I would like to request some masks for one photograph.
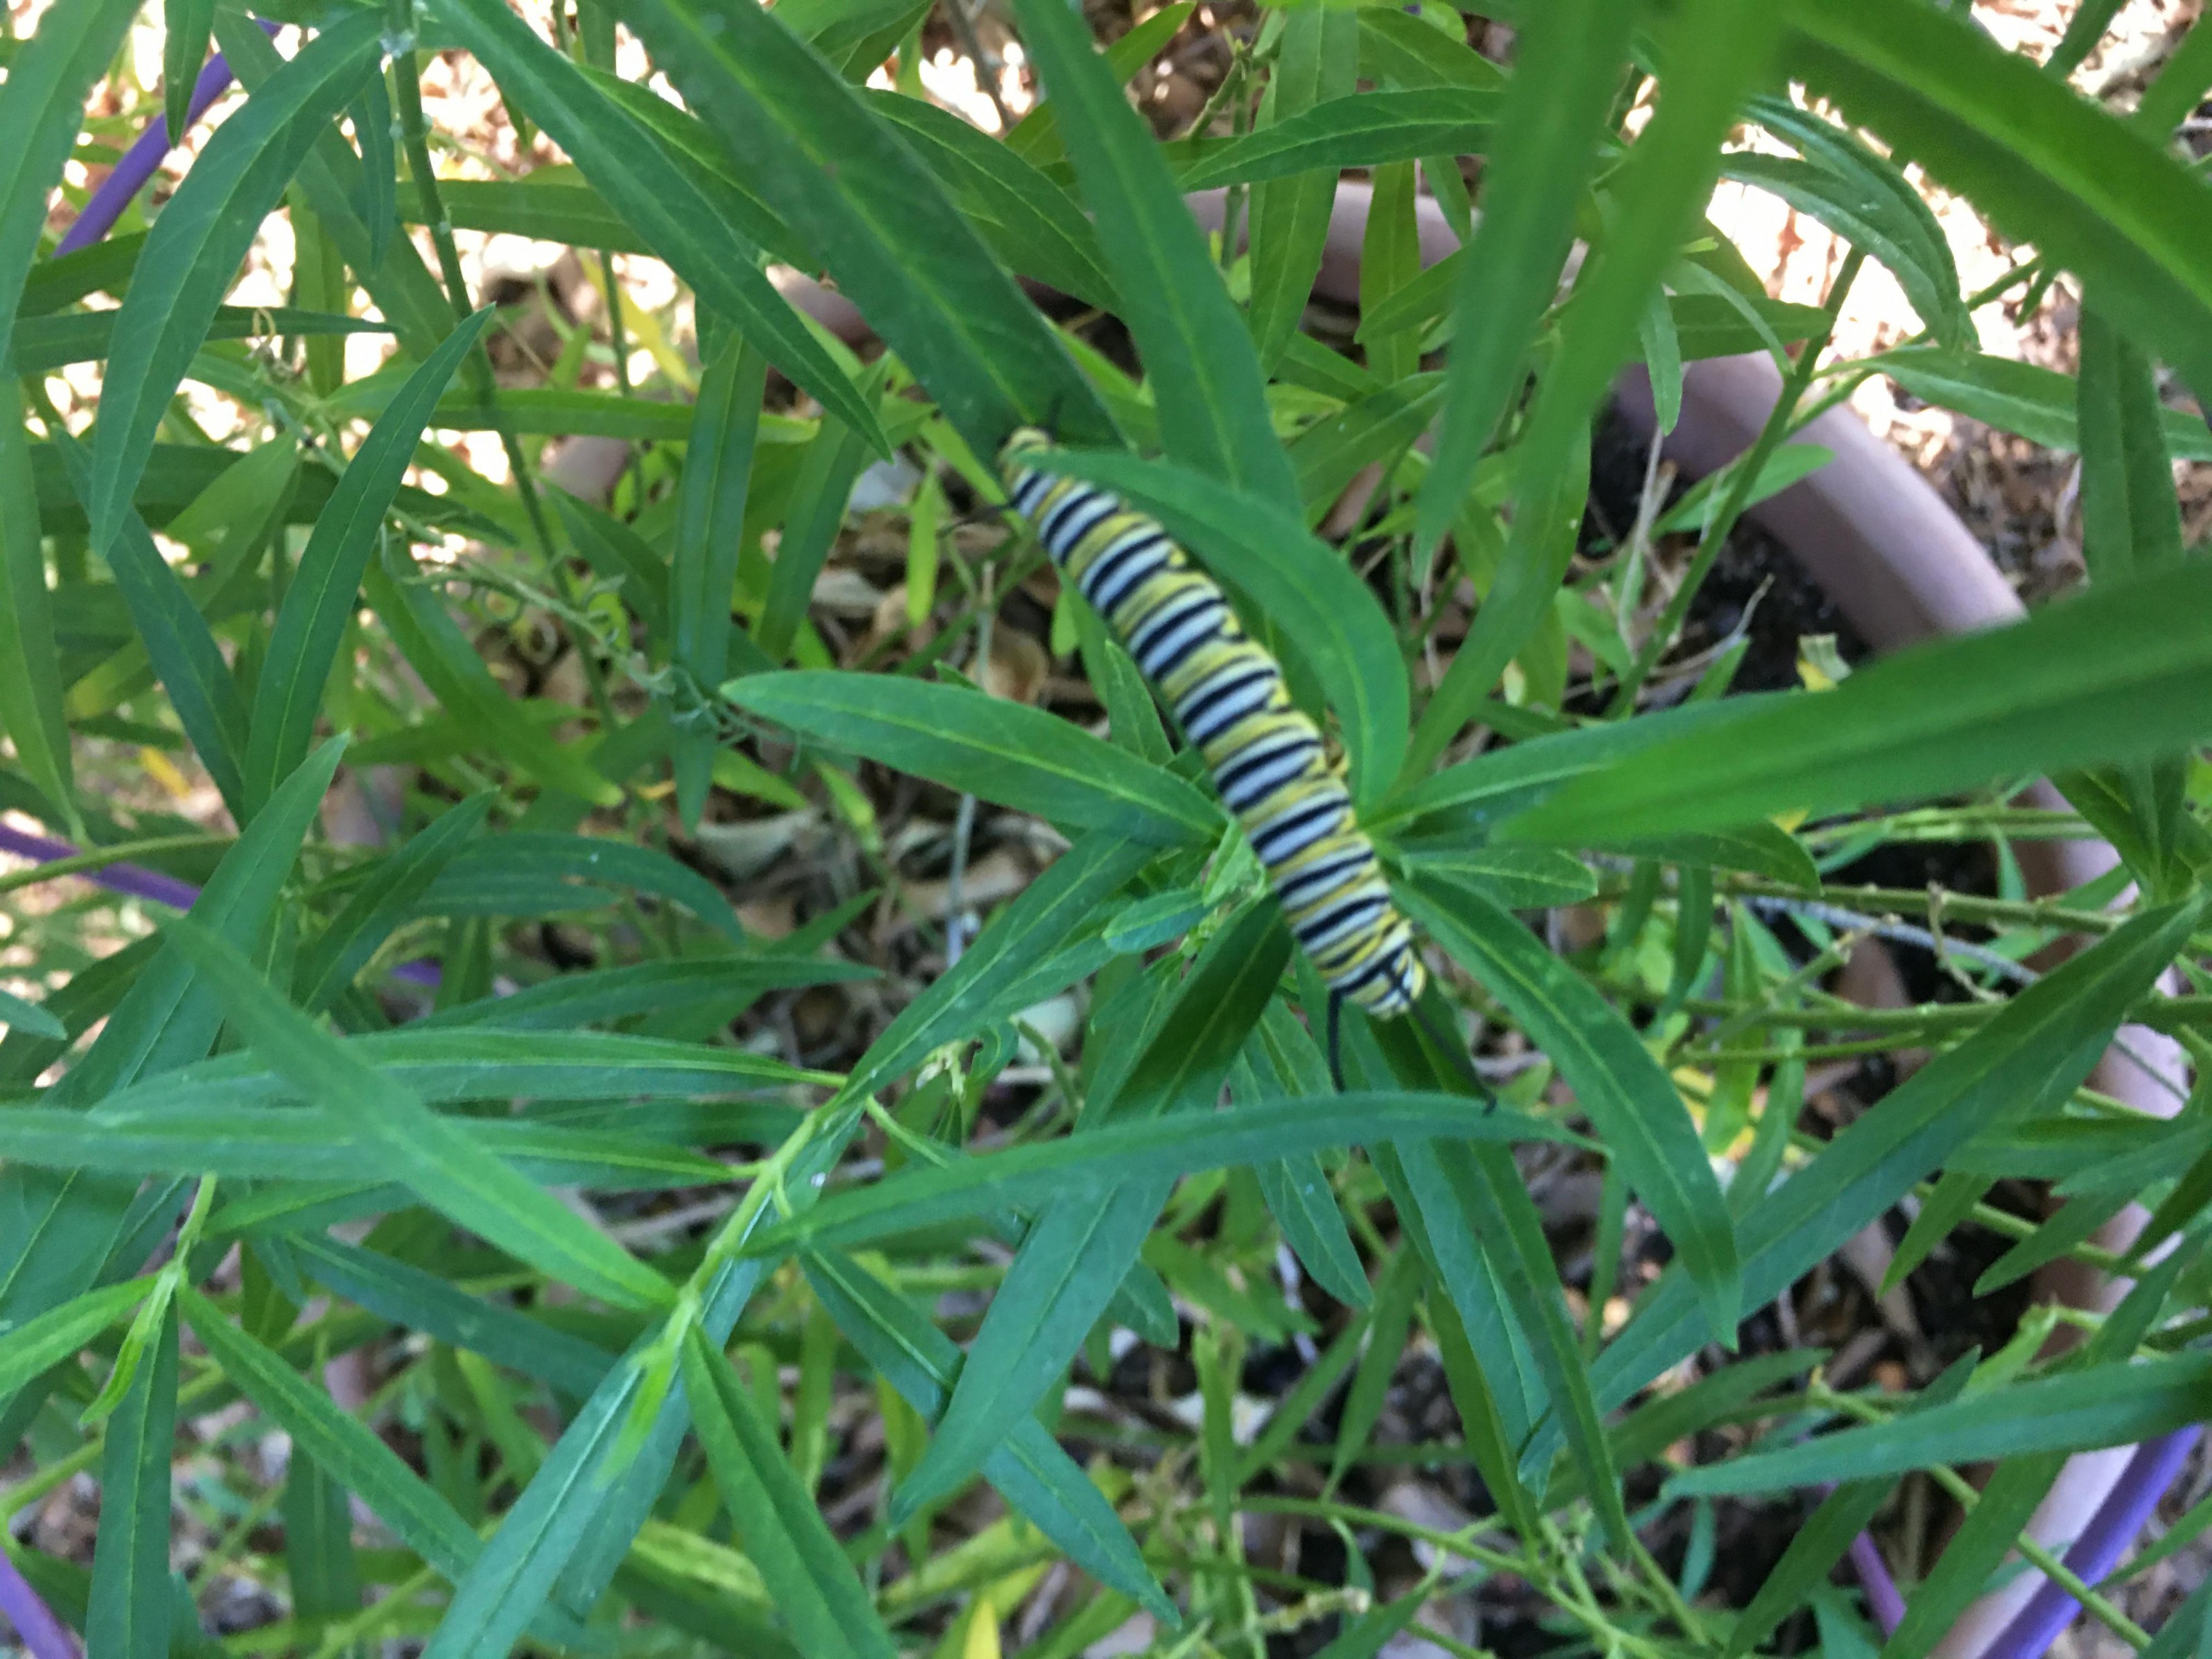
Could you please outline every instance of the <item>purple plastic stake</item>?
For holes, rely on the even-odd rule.
[[[118,221],[125,209],[151,179],[171,149],[164,116],[156,116],[92,195],[55,249],[55,258],[77,252],[104,238]],[[224,56],[217,52],[207,61],[196,82],[188,107],[187,127],[197,122],[230,85],[234,76]],[[262,19],[259,25],[272,36],[279,26]]]
[[[22,1577],[6,1552],[0,1549],[0,1611],[13,1626],[32,1659],[79,1659],[79,1650],[73,1638],[29,1583]]]
[[[1904,1620],[1905,1601],[1873,1538],[1863,1530],[1854,1537],[1849,1549],[1849,1560],[1859,1582],[1869,1608],[1885,1638],[1893,1634]]]
[[[117,892],[182,911],[188,910],[199,896],[199,888],[174,877],[134,864],[120,862],[81,872],[86,878]],[[64,841],[22,832],[0,823],[0,850],[44,863],[77,856],[80,850]]]
[[[2108,1497],[2062,1560],[2084,1583],[2094,1586],[2108,1575],[2153,1516],[2160,1499],[2180,1474],[2203,1432],[2194,1425],[2137,1447]],[[2057,1583],[2045,1578],[2023,1608],[1984,1651],[1984,1659],[2039,1659],[2080,1612],[2080,1601]]]
[[[76,874],[124,895],[161,904],[179,911],[189,911],[200,895],[199,887],[170,875],[133,864],[120,862]],[[22,832],[0,822],[0,851],[45,863],[77,856],[80,850],[63,840]],[[438,964],[427,959],[399,964],[392,969],[394,977],[418,986],[435,987],[441,979]]]

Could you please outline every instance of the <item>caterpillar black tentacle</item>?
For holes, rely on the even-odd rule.
[[[1030,459],[1053,446],[1046,432],[1025,427],[1006,440],[999,461],[1012,505],[1032,526],[1053,562],[1109,623],[1174,713],[1188,741],[1201,751],[1224,801],[1238,817],[1297,939],[1331,992],[1331,1026],[1338,1004],[1348,1001],[1374,1016],[1394,1017],[1411,1010],[1426,980],[1409,924],[1393,902],[1371,842],[1357,824],[1349,793],[1328,763],[1319,729],[1291,703],[1277,663],[1243,632],[1218,584],[1193,565],[1161,526],[1104,489],[1036,471]]]

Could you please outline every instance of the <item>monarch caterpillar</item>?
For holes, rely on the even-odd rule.
[[[1243,630],[1219,586],[1193,564],[1161,526],[1103,489],[1036,471],[1028,459],[1053,446],[1044,431],[1024,427],[1005,441],[999,465],[1013,507],[1031,525],[1053,562],[1110,624],[1172,709],[1188,740],[1202,752],[1223,800],[1237,817],[1297,938],[1329,989],[1332,1060],[1336,1011],[1346,1001],[1382,1018],[1412,1011],[1426,980],[1408,922],[1392,900],[1371,842],[1358,826],[1349,793],[1326,759],[1320,730],[1291,703],[1276,661]]]

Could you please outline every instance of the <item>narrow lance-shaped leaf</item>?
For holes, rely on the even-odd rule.
[[[409,915],[416,900],[479,830],[495,797],[487,789],[465,799],[437,817],[397,850],[380,860],[373,873],[353,891],[342,909],[300,953],[295,969],[295,995],[300,1006],[309,1013],[321,1012],[349,985],[392,930]]]
[[[1008,1504],[1102,1583],[1137,1599],[1158,1619],[1171,1626],[1180,1623],[1179,1614],[1147,1570],[1138,1547],[1104,1497],[1036,1419],[1024,1417],[984,1462],[981,1472]],[[925,1420],[934,1420],[942,1409],[961,1362],[960,1349],[918,1309],[850,1260],[833,1252],[809,1252],[801,1261],[809,1285],[839,1329],[865,1359]]]
[[[2088,1072],[2121,1020],[2172,960],[2200,917],[2201,907],[2192,902],[2146,912],[2021,993],[1972,1038],[1937,1057],[1837,1137],[1817,1157],[1747,1212],[1737,1226],[1747,1306],[1761,1306],[1888,1208],[1976,1133],[2011,1113],[2033,1116],[2055,1111]],[[1671,1271],[1641,1297],[1634,1317],[1600,1358],[1592,1375],[1603,1404],[1616,1405],[1705,1340],[1705,1328],[1687,1275]]]
[[[1302,320],[1325,249],[1336,180],[1328,172],[1272,181],[1254,191],[1250,198],[1250,327],[1263,372],[1272,370]],[[1357,82],[1358,12],[1316,6],[1289,10],[1261,115],[1262,130],[1353,91]]]
[[[266,1058],[327,1110],[367,1126],[390,1161],[388,1167],[429,1202],[490,1241],[552,1275],[621,1306],[651,1309],[664,1304],[673,1294],[667,1282],[596,1230],[578,1226],[574,1212],[510,1169],[487,1150],[283,1000],[233,946],[186,919],[171,922],[169,937],[218,989],[232,1018]]]
[[[728,665],[732,633],[732,591],[742,545],[741,533],[754,462],[766,368],[765,359],[740,337],[724,340],[702,379],[687,439],[670,587],[672,665],[688,676],[696,694],[720,684]],[[711,726],[696,729],[680,727],[673,747],[679,811],[687,827],[696,830],[708,781],[714,739]],[[686,710],[687,721],[698,722],[704,710]]]
[[[15,44],[0,92],[0,155],[10,159],[0,179],[0,365],[12,362],[14,332],[27,282],[47,221],[52,194],[81,131],[87,98],[94,84],[106,73],[132,20],[141,9],[139,0],[79,0],[78,3],[48,7],[33,34]]]
[[[348,465],[317,519],[278,613],[259,673],[249,726],[244,790],[250,811],[258,809],[279,781],[300,763],[311,741],[313,722],[346,626],[356,611],[360,585],[387,513],[438,398],[492,313],[486,307],[460,324],[408,380]]]
[[[1103,1201],[1054,1202],[1036,1221],[1007,1272],[973,1343],[934,1442],[894,1499],[894,1523],[965,1483],[1067,1363],[1132,1267],[1172,1182],[1157,1176],[1129,1182]],[[1089,1133],[1108,1120],[1137,1121],[1180,1114],[1212,1097],[1273,991],[1291,947],[1273,905],[1261,903],[1212,939],[1177,991],[1175,1006],[1110,1099],[1092,1098],[1084,1124]]]
[[[1571,842],[1576,824],[1601,823],[1626,836],[1728,827],[1793,809],[1823,813],[1966,788],[1998,778],[2152,757],[2181,749],[2212,732],[2212,635],[2173,620],[2203,615],[2212,603],[2212,562],[2197,562],[2050,606],[2013,626],[1914,648],[1856,673],[1834,692],[1778,698],[1721,731],[1680,736],[1567,786],[1499,830],[1502,837]]]
[[[783,219],[821,258],[839,286],[938,401],[949,421],[979,453],[991,454],[1017,425],[1055,417],[1068,434],[1087,441],[1111,441],[1114,422],[1059,340],[910,149],[869,109],[859,93],[773,13],[748,0],[623,0],[618,9],[692,107],[722,137],[732,153],[756,161],[755,183]]]
[[[1780,1450],[1738,1458],[1684,1473],[1669,1482],[1669,1492],[1680,1496],[1747,1492],[1902,1473],[1938,1464],[1966,1463],[2048,1451],[2074,1451],[2143,1441],[2201,1421],[2205,1389],[2212,1382],[2212,1354],[2188,1353],[2028,1381],[1870,1426],[1850,1429]]]
[[[1726,1203],[1694,1127],[1676,1089],[1632,1029],[1583,978],[1559,961],[1510,912],[1470,887],[1431,881],[1403,896],[1415,918],[1505,1006],[1563,1074],[1632,1187],[1666,1231],[1679,1260],[1698,1289],[1715,1340],[1733,1348],[1741,1297],[1740,1269]]]
[[[1943,185],[1966,196],[2013,239],[2034,244],[2051,263],[2078,273],[2117,323],[2196,386],[2212,386],[2212,203],[2191,168],[2162,149],[2161,137],[2105,112],[2023,56],[2005,50],[1962,15],[1903,0],[1864,0],[1863,4],[1790,6],[1788,70]]]
[[[1275,1097],[1211,1113],[1113,1124],[1087,1133],[933,1168],[918,1168],[828,1199],[805,1214],[763,1232],[748,1253],[769,1254],[819,1245],[849,1247],[956,1218],[1054,1199],[1096,1198],[1127,1183],[1346,1146],[1440,1136],[1498,1141],[1558,1139],[1566,1132],[1542,1120],[1502,1109],[1486,1111],[1460,1096],[1378,1092],[1295,1098]]]
[[[88,1652],[101,1659],[167,1659],[172,1641],[172,1603],[169,1578],[171,1480],[179,1375],[179,1314],[173,1304],[163,1309],[153,1338],[140,1355],[123,1401],[108,1422],[101,1468],[101,1506],[86,1631]]]
[[[123,529],[132,492],[170,401],[253,239],[291,176],[374,65],[384,20],[371,13],[353,13],[329,24],[216,129],[159,217],[118,319],[93,450],[91,492],[87,502],[94,550],[104,552]]]
[[[64,825],[82,838],[74,794],[73,752],[64,717],[63,669],[57,646],[36,490],[19,391],[12,386],[0,394],[0,731],[12,742],[18,766],[63,816]]]
[[[163,557],[138,513],[126,505],[118,532],[104,553],[147,656],[193,747],[234,815],[244,821],[242,756],[246,738],[246,713],[228,663],[182,580]],[[64,431],[52,434],[78,497],[91,511],[92,471],[82,445]]]
[[[1637,8],[1617,0],[1562,0],[1533,8],[1517,35],[1516,62],[1498,115],[1498,137],[1486,169],[1480,222],[1462,264],[1455,313],[1471,325],[1456,331],[1437,453],[1419,496],[1418,545],[1432,549],[1453,521],[1522,371],[1522,364],[1573,240],[1575,217],[1624,69]]]
[[[615,211],[635,225],[648,244],[699,296],[879,454],[890,450],[871,407],[759,267],[757,253],[719,214],[685,166],[603,93],[587,72],[548,45],[502,0],[450,0],[446,14],[471,52],[484,64],[515,107],[553,138]]]
[[[412,1551],[441,1575],[459,1582],[483,1551],[474,1532],[447,1502],[361,1420],[338,1407],[324,1388],[308,1381],[280,1355],[241,1330],[214,1304],[188,1286],[180,1291],[181,1307],[195,1334],[228,1382],[291,1437],[296,1454],[313,1460],[360,1499]],[[547,1618],[536,1633],[566,1646],[581,1634],[575,1627]]]
[[[858,1659],[897,1652],[865,1589],[782,1449],[723,1356],[713,1351],[695,1327],[687,1334],[681,1358],[697,1435],[747,1553],[759,1569],[781,1614],[807,1654]]]
[[[816,740],[1006,805],[1091,829],[1119,823],[1155,847],[1176,846],[1218,836],[1222,820],[1211,803],[1178,779],[1042,711],[950,686],[828,671],[796,671],[733,680],[724,690],[730,702]]]
[[[1146,125],[1128,103],[1114,72],[1096,48],[1081,14],[1052,0],[1016,0],[1025,40],[1050,92],[1059,131],[1083,185],[1086,205],[1099,221],[1100,240],[1154,391],[1165,447],[1192,466],[1288,509],[1297,501],[1293,474],[1273,430],[1257,357],[1220,275]]]
[[[1720,167],[1720,144],[1770,62],[1780,27],[1779,12],[1765,0],[1692,0],[1673,18],[1658,106],[1621,174],[1619,212],[1563,322],[1560,345],[1516,448],[1516,516],[1501,573],[1414,735],[1411,765],[1422,771],[1447,747],[1550,608],[1573,549],[1573,538],[1554,533],[1559,518],[1578,515],[1584,489],[1573,487],[1588,466],[1587,422],[1632,349],[1651,296],[1698,222]],[[1460,492],[1432,499],[1425,486],[1422,509],[1427,545],[1461,503]]]
[[[163,0],[163,82],[166,133],[172,148],[181,143],[185,138],[195,85],[208,50],[216,0]]]

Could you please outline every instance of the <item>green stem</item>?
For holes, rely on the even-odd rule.
[[[1695,597],[1749,500],[1757,479],[1790,428],[1792,416],[1809,388],[1848,294],[1866,257],[1856,246],[1850,249],[1831,288],[1823,313],[1823,325],[1805,343],[1752,449],[1734,464],[1725,493],[1707,524],[1690,566],[1661,619],[1634,659],[1607,713],[1617,719],[1632,711],[1640,690],[1679,634]]]
[[[413,0],[387,0],[387,15],[393,43],[392,76],[403,142],[422,220],[428,226],[442,282],[457,323],[467,319],[474,307],[429,155],[427,126],[421,98],[419,64],[414,41]],[[487,345],[481,338],[465,359],[464,370],[472,391],[492,419],[543,560],[552,576],[574,600],[574,583],[560,555],[527,459],[511,423],[501,410]],[[573,643],[595,709],[606,733],[620,727],[599,660],[580,640]]]

